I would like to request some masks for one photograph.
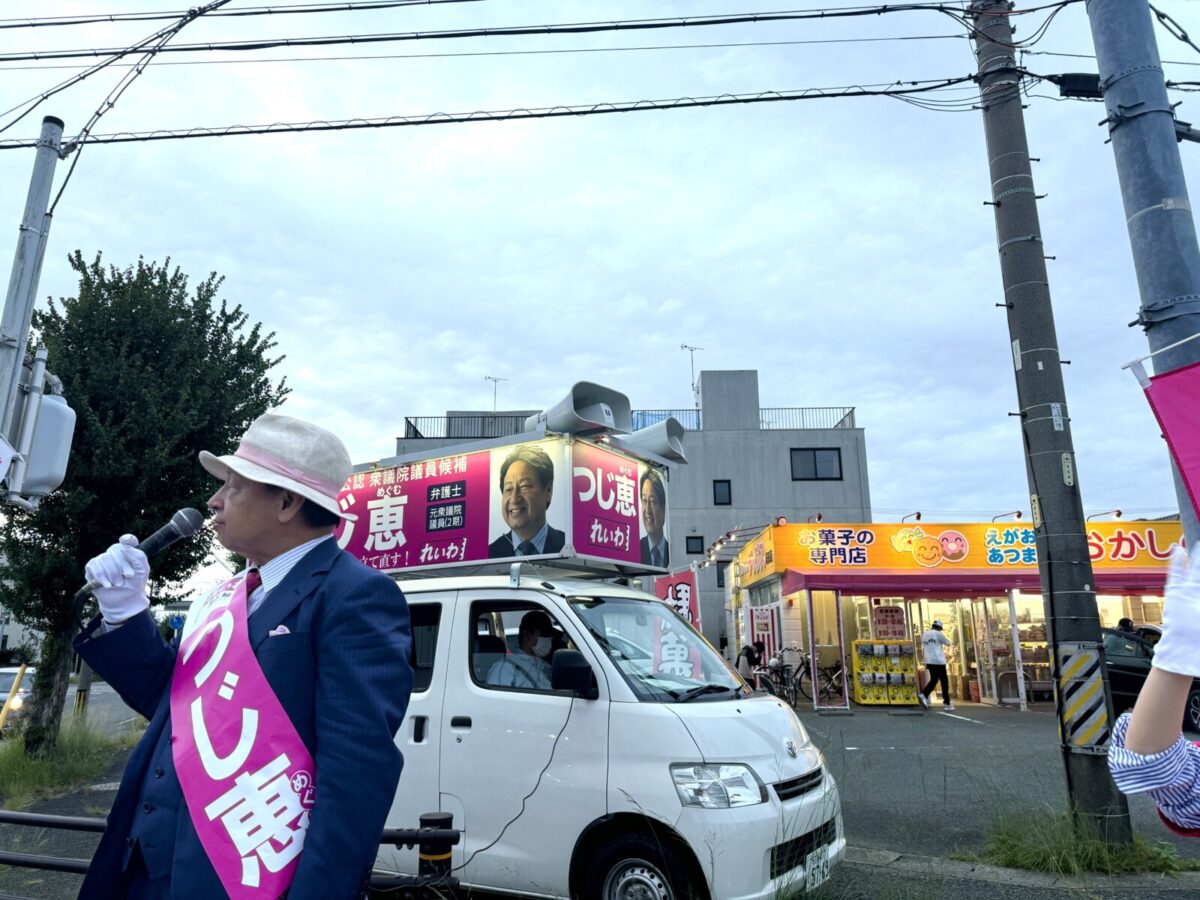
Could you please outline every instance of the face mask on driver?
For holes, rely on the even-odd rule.
[[[540,658],[545,658],[550,654],[552,647],[552,642],[551,638],[542,636],[537,638],[532,649],[534,654]]]

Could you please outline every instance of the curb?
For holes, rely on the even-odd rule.
[[[1120,888],[1135,891],[1140,889],[1200,896],[1200,872],[1185,872],[1175,876],[1152,874],[1122,876],[1098,874],[1063,876],[963,861],[847,846],[844,862],[853,865],[892,869],[897,871],[927,874],[1020,886],[1103,892]]]

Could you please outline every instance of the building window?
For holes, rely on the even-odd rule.
[[[842,480],[840,448],[802,448],[791,450],[791,461],[792,481],[814,480]]]
[[[686,552],[689,554],[700,554],[704,553],[704,540],[702,536],[690,535],[686,537]]]
[[[732,504],[731,491],[731,484],[730,480],[713,480],[713,499],[714,505],[718,505],[727,506]]]
[[[729,562],[724,562],[722,563],[718,563],[716,573],[717,587],[723,589],[726,585],[726,573],[729,566]]]

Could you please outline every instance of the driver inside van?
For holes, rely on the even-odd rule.
[[[491,667],[486,678],[488,685],[540,690],[551,690],[551,669],[549,658],[554,648],[554,630],[550,617],[542,610],[532,610],[522,617],[518,632],[519,648]]]

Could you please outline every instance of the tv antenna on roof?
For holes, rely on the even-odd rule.
[[[498,382],[510,380],[508,378],[496,377],[485,375],[485,380],[493,382],[493,413],[497,412],[496,411]]]
[[[696,401],[697,408],[699,408],[699,400],[697,394],[697,388],[694,367],[694,353],[706,349],[702,347],[689,345],[683,343],[680,345],[681,349],[689,352],[691,367],[691,385]]]

